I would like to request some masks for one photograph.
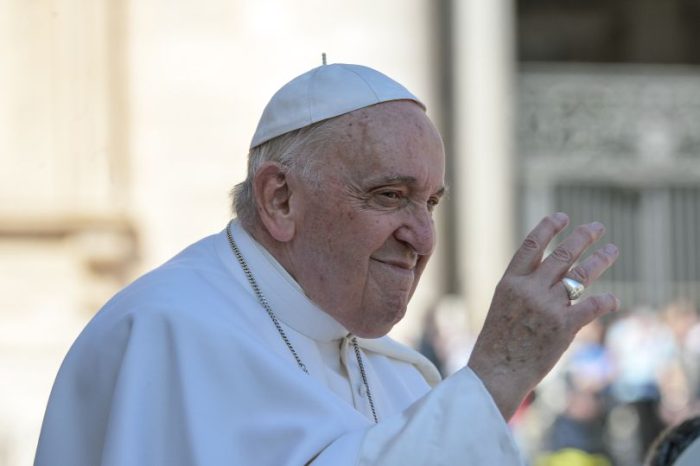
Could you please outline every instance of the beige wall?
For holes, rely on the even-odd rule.
[[[436,111],[432,2],[425,0],[361,1],[349,2],[260,0],[256,1],[197,1],[41,0],[4,0],[0,2],[0,325],[0,465],[30,464],[50,386],[66,350],[86,321],[112,293],[139,273],[157,265],[199,237],[222,229],[229,215],[228,189],[242,179],[247,146],[260,112],[273,91],[290,78],[320,63],[321,52],[327,52],[330,62],[357,62],[376,67],[402,81]],[[414,301],[412,314],[396,333],[405,340],[415,334],[420,311],[441,292],[434,263]]]

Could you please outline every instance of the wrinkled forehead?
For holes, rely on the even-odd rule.
[[[410,101],[398,101],[385,103],[361,109],[346,115],[342,121],[343,125],[341,135],[345,141],[359,151],[368,151],[373,152],[378,150],[387,151],[395,150],[408,155],[416,151],[443,152],[442,139],[439,133],[422,108]]]
[[[335,119],[331,133],[332,140],[329,146],[328,154],[334,161],[328,161],[329,167],[340,163],[347,173],[362,176],[373,176],[380,173],[389,176],[410,176],[418,178],[430,178],[430,183],[441,183],[444,176],[444,151],[440,134],[420,106],[408,101],[396,101],[360,109]]]
[[[423,108],[411,101],[403,100],[383,103],[359,109],[334,119],[332,135],[337,141],[345,147],[361,151],[377,146],[387,147],[391,145],[404,145],[408,143],[439,146],[442,151],[442,141],[438,131],[427,116]]]

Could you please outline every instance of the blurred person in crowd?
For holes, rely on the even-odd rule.
[[[562,412],[556,415],[543,440],[543,454],[538,455],[536,466],[548,466],[582,464],[608,466],[612,464],[612,457],[605,442],[605,428],[609,391],[613,373],[611,360],[604,344],[604,327],[599,320],[586,326],[577,336],[564,361],[565,406]]]
[[[617,247],[608,244],[578,263],[578,259],[605,231],[599,222],[579,226],[547,255],[548,245],[569,223],[562,212],[542,219],[516,251],[499,284],[467,366],[441,381],[437,369],[419,354],[385,336],[401,318],[436,243],[432,214],[444,193],[444,152],[441,138],[416,97],[391,78],[364,66],[336,64],[318,67],[290,81],[277,92],[266,106],[251,144],[248,178],[234,190],[237,216],[220,233],[202,239],[159,268],[135,281],[109,301],[81,333],[62,365],[50,397],[37,450],[36,465],[185,465],[254,464],[258,465],[443,464],[516,465],[523,463],[506,423],[526,395],[553,366],[581,327],[620,306],[612,293],[577,298],[617,259]]]
[[[673,363],[674,353],[673,337],[670,330],[660,319],[656,311],[646,308],[639,308],[613,322],[608,330],[607,345],[613,360],[615,374],[611,392],[616,405],[611,420],[612,435],[616,448],[626,448],[628,455],[640,461],[651,444],[665,426],[660,414],[661,398],[660,374]]]
[[[661,372],[659,376],[661,397],[661,416],[667,425],[673,425],[693,414],[700,413],[700,406],[698,401],[700,393],[700,321],[695,305],[688,299],[679,299],[672,302],[664,308],[661,315],[664,322],[670,330],[673,338],[674,347],[673,360],[666,366],[661,368]]]
[[[611,456],[604,442],[605,424],[605,409],[604,394],[591,387],[580,387],[570,380],[566,395],[566,409],[556,417],[545,439],[544,452],[535,463],[539,466],[553,466],[561,464],[570,464],[574,457],[586,464],[597,465],[612,465]]]
[[[422,335],[418,347],[419,351],[431,360],[436,366],[443,377],[449,376],[463,367],[467,363],[477,337],[470,330],[463,300],[454,296],[445,296],[432,308],[426,313]]]
[[[646,466],[695,466],[700,465],[700,416],[696,416],[685,420],[667,429],[659,435],[650,448],[644,464]]]

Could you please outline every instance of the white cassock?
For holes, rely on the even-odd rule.
[[[379,421],[374,423],[354,349],[345,328],[309,301],[298,285],[268,253],[234,221],[233,235],[290,341],[310,374],[303,373],[264,309],[260,306],[231,250],[225,231],[197,242],[159,268],[143,276],[112,298],[88,325],[71,348],[59,372],[50,397],[37,450],[36,465],[96,466],[181,465],[519,465],[523,463],[506,423],[479,378],[467,367],[441,382],[435,368],[418,353],[385,337],[372,340],[358,339],[369,387]]]

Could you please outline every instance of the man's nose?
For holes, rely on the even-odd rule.
[[[403,242],[410,246],[418,255],[429,255],[433,252],[435,245],[435,231],[432,213],[426,208],[414,208],[411,212],[407,212],[407,217],[404,223],[396,231],[395,236],[398,240]]]

